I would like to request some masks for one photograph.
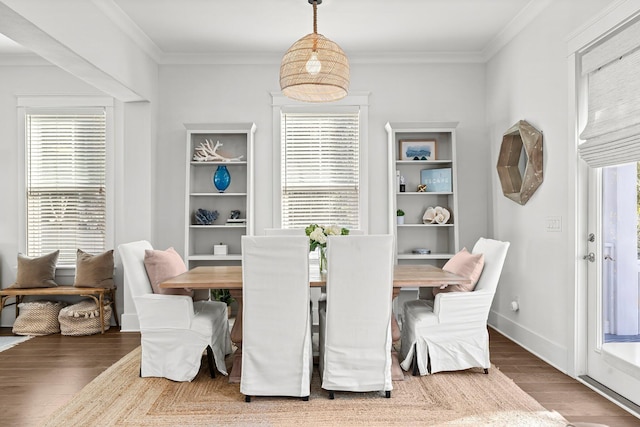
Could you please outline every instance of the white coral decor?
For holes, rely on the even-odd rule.
[[[435,209],[432,207],[428,207],[423,217],[423,223],[433,223],[435,216]]]
[[[239,161],[244,157],[241,155],[236,157],[230,158],[223,156],[217,152],[219,148],[224,145],[218,141],[216,143],[214,147],[211,140],[206,140],[197,147],[196,147],[194,151],[193,160],[199,162],[209,162],[213,161],[230,162],[235,162]]]
[[[434,207],[428,207],[423,217],[423,223],[427,224],[428,223],[446,224],[450,218],[450,212],[445,208],[438,206]]]

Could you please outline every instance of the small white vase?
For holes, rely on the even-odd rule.
[[[404,221],[405,217],[403,216],[397,216],[397,224],[400,225],[404,224]]]

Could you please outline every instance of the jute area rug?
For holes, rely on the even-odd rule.
[[[381,426],[401,425],[440,426],[565,426],[569,424],[556,412],[548,412],[495,367],[486,376],[480,369],[418,377],[405,376],[405,381],[394,382],[391,398],[387,399],[380,393],[336,393],[336,400],[329,400],[325,391],[321,389],[317,371],[314,373],[310,400],[306,402],[296,398],[278,397],[257,397],[247,404],[241,394],[239,384],[229,384],[227,376],[217,375],[215,379],[210,379],[205,359],[197,376],[191,383],[179,383],[160,378],[139,378],[140,347],[112,366],[84,388],[66,405],[55,412],[44,425],[51,426],[197,426],[237,425],[246,426],[264,425],[277,426],[350,426],[354,425]]]

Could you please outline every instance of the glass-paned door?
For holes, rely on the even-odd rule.
[[[588,343],[587,366],[588,376],[640,406],[640,184],[640,164],[633,163],[624,165],[594,169],[590,172],[589,197],[589,252],[585,258],[589,261],[588,276]]]

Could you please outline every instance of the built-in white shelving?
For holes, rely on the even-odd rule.
[[[251,123],[228,124],[224,123],[213,123],[209,124],[184,124],[187,130],[186,149],[185,232],[185,256],[188,268],[203,265],[238,265],[241,260],[241,235],[253,235],[253,188],[254,184],[253,169],[253,153],[255,124]],[[195,149],[208,139],[214,145],[218,140],[222,145],[217,152],[227,158],[242,156],[240,161],[211,161],[201,162],[193,160]],[[213,182],[213,176],[219,166],[226,166],[231,177],[230,186],[223,192],[219,192]],[[205,209],[218,212],[218,217],[211,225],[199,225],[195,220],[196,209]],[[245,219],[245,223],[227,223],[232,210],[239,210],[241,218]],[[213,246],[222,244],[227,245],[227,255],[213,255]]]
[[[440,267],[459,250],[459,236],[456,160],[456,122],[441,123],[425,122],[417,123],[387,123],[385,127],[388,134],[388,161],[389,207],[388,222],[389,232],[394,234],[396,243],[396,263],[420,263],[436,265]],[[431,191],[435,188],[427,188],[427,192],[418,191],[418,186],[422,184],[421,171],[430,169],[451,169],[451,182],[450,191]],[[425,141],[435,141],[435,159],[423,160],[402,159],[402,148],[413,142],[424,145]],[[452,215],[446,224],[423,224],[423,216],[428,207],[444,206]],[[405,211],[404,224],[398,224],[396,214],[398,209]],[[399,175],[404,178],[405,192],[400,192]],[[429,249],[429,254],[412,253],[416,249]]]

